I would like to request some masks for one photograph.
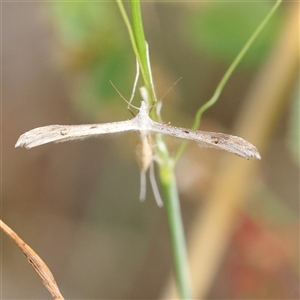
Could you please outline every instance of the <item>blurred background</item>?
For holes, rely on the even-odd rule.
[[[135,60],[127,32],[115,2],[64,2],[58,3],[2,2],[2,220],[41,256],[53,273],[60,289],[66,299],[143,299],[176,298],[171,285],[172,259],[165,209],[157,207],[149,183],[146,202],[139,203],[139,170],[135,158],[135,148],[138,138],[135,132],[82,141],[46,145],[30,150],[14,148],[17,139],[24,132],[43,125],[98,123],[126,120],[132,117],[126,105],[108,81],[111,80],[125,97],[129,100],[135,75]],[[176,169],[191,266],[192,283],[196,299],[299,299],[299,28],[299,3],[283,3],[261,34],[227,84],[217,104],[204,114],[200,129],[239,135],[256,145],[262,156],[262,161],[247,161],[221,151],[200,148],[192,143],[181,157]],[[162,118],[174,126],[191,127],[195,111],[210,98],[226,70],[273,4],[268,2],[212,3],[208,2],[146,3],[142,4],[146,38],[148,42],[158,98],[162,96],[178,78],[183,77],[163,99]],[[52,299],[30,265],[12,241],[3,234],[1,247],[2,299]],[[175,153],[181,141],[169,139],[170,152]],[[138,106],[141,99],[137,92],[134,103]]]

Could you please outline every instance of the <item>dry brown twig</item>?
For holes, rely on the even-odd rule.
[[[23,253],[29,262],[33,267],[41,279],[43,283],[51,294],[54,299],[59,300],[64,300],[64,298],[61,294],[55,280],[53,275],[50,270],[41,258],[36,254],[34,250],[23,241],[14,231],[1,220],[0,221],[0,227],[17,245]]]

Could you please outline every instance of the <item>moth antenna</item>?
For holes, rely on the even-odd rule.
[[[182,78],[183,77],[181,77],[177,79],[169,88],[165,93],[160,99],[159,102],[163,100],[167,95],[174,87]]]
[[[120,92],[116,87],[111,80],[109,80],[111,84],[120,96],[128,105],[127,107],[130,112],[131,112],[134,117],[135,115],[129,108],[130,106],[138,110],[139,108],[131,104]]]
[[[141,171],[140,176],[140,195],[139,197],[140,201],[144,201],[146,197],[146,173],[145,171]]]
[[[112,85],[117,92],[124,101],[128,104],[127,109],[135,116],[133,112],[131,112],[130,107],[132,107],[136,109],[140,109],[139,108],[131,104],[132,101],[134,97],[138,80],[139,78],[140,70],[138,60],[136,60],[136,74],[135,78],[132,92],[129,101],[124,97],[112,82],[113,81],[109,80]]]
[[[181,76],[180,78],[175,81],[169,88],[165,93],[160,99],[157,104],[156,108],[156,112],[158,117],[160,121],[162,121],[160,112],[161,112],[162,105],[162,101],[167,95],[174,87],[182,78]]]
[[[152,188],[154,196],[158,206],[161,207],[163,206],[163,201],[160,195],[159,191],[155,177],[154,166],[153,162],[151,162],[149,169],[149,175]]]

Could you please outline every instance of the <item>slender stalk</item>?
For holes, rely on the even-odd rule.
[[[150,97],[152,104],[157,102],[154,88],[151,68],[150,61],[148,46],[145,38],[142,19],[141,9],[139,0],[131,0],[132,25],[136,43],[140,57],[142,67],[144,71],[143,80],[144,80],[144,84],[147,90]]]
[[[265,26],[280,4],[281,4],[282,0],[277,0],[273,7],[250,37],[235,59],[230,66],[222,78],[220,82],[217,86],[213,95],[208,101],[199,108],[196,114],[194,122],[192,129],[196,130],[199,126],[201,121],[202,114],[209,108],[216,103],[225,85],[235,69],[251,46],[259,34]],[[176,154],[175,161],[177,161],[187,146],[187,142],[183,142],[179,148]]]
[[[160,135],[157,139],[159,157],[161,158],[161,162],[159,166],[160,181],[164,192],[164,202],[166,208],[171,240],[175,270],[179,294],[181,299],[191,299],[189,283],[189,271],[186,247],[179,198],[174,171],[174,166],[173,161],[170,157],[164,142]],[[155,94],[151,76],[152,76],[151,67],[149,62],[148,51],[144,34],[141,12],[139,0],[131,0],[133,28],[133,31],[135,36],[136,42],[143,66],[145,68],[148,82],[145,82],[146,88],[151,98],[155,101]]]
[[[140,0],[131,0],[132,24],[132,26],[130,22],[124,7],[122,0],[116,0],[125,24],[127,28],[134,52],[137,60],[138,60],[140,69],[144,84],[153,103],[157,102],[156,101],[156,96],[152,82],[152,75],[151,71],[150,66],[148,62],[147,46],[144,34],[141,12],[140,7]]]
[[[189,267],[184,232],[181,213],[180,202],[175,175],[174,174],[173,164],[173,160],[169,160],[170,163],[166,165],[160,166],[160,178],[162,178],[161,183],[162,188],[164,193],[165,205],[167,214],[170,233],[171,242],[173,253],[173,259],[176,277],[178,291],[179,293],[180,299],[192,299],[190,285]]]
[[[116,2],[119,8],[121,14],[123,18],[125,24],[127,28],[132,46],[136,57],[138,60],[140,65],[141,65],[139,53],[135,40],[135,37],[131,27],[131,25],[124,7],[122,1],[123,0],[116,0]]]
[[[159,155],[159,174],[160,180],[164,194],[164,202],[166,209],[170,233],[171,239],[175,271],[180,298],[181,299],[191,299],[191,296],[189,284],[189,271],[184,231],[182,222],[180,204],[176,181],[174,173],[174,166],[173,161],[170,157],[166,146],[163,140],[162,136],[158,135],[156,138],[158,157]],[[145,86],[152,102],[156,103],[156,97],[153,84],[151,68],[149,59],[147,45],[144,34],[140,4],[140,0],[131,0],[132,24],[132,29],[121,0],[116,0],[118,4],[129,33],[133,48],[139,62],[140,67]]]
[[[150,82],[150,75],[149,70],[147,66],[147,56],[146,41],[143,28],[142,18],[141,13],[140,2],[135,0],[131,0],[131,6],[132,22],[132,26],[136,44],[138,49],[139,55],[140,55],[141,65],[143,66],[145,73],[145,78],[143,78],[146,85],[147,90],[148,90]]]

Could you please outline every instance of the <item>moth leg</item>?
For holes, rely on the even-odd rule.
[[[139,197],[140,201],[144,201],[146,197],[146,172],[142,170],[141,169],[140,176],[140,195]]]
[[[163,206],[163,202],[159,191],[157,183],[155,177],[154,166],[153,161],[152,161],[149,167],[149,175],[152,188],[153,193],[158,206],[161,207]]]

